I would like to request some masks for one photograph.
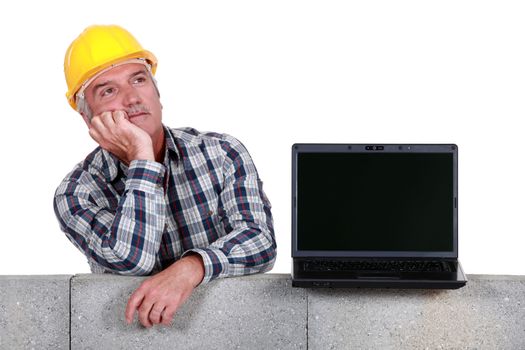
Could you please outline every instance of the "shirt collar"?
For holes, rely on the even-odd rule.
[[[165,158],[166,158],[168,152],[172,152],[175,156],[176,161],[181,159],[181,154],[177,146],[177,144],[175,138],[170,129],[163,125],[165,137],[165,145],[166,149]]]

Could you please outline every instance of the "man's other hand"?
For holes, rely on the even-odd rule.
[[[174,314],[179,308],[189,297],[193,291],[201,282],[204,276],[204,267],[201,255],[195,254],[184,257],[166,269],[146,280],[141,285],[131,296],[128,302],[125,313],[126,320],[128,324],[132,323],[136,310],[138,313],[138,319],[143,326],[148,328],[156,324],[170,325]]]
[[[130,122],[126,112],[119,110],[117,111],[107,111],[93,117],[90,122],[89,127],[89,134],[102,148],[117,156],[120,160],[128,164],[133,160],[155,160],[152,142],[152,140],[148,133]]]

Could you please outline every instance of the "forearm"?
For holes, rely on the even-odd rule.
[[[86,188],[80,183],[67,183],[57,189],[57,195],[55,199],[55,208],[63,230],[68,236],[89,259],[93,260],[105,268],[117,273],[135,275],[146,275],[150,273],[154,266],[164,227],[165,217],[165,204],[163,186],[164,167],[158,163],[147,161],[135,161],[130,165],[124,191],[116,207],[112,208],[109,199],[110,195],[104,192],[103,188],[93,189],[93,184],[89,182],[90,188]]]
[[[207,247],[192,249],[186,252],[183,256],[192,253],[198,253],[202,258],[204,266],[204,277],[202,283],[206,283],[216,278],[238,276],[263,272],[271,270],[275,262],[276,256],[276,244],[273,229],[273,227],[265,224],[245,223],[245,224],[216,241]]]
[[[276,246],[271,209],[271,205],[263,190],[263,186],[249,153],[239,141],[227,136],[228,142],[222,142],[222,147],[225,154],[222,170],[225,178],[220,197],[221,208],[218,210],[223,213],[220,222],[223,226],[225,234],[207,247],[190,250],[201,255],[203,259],[205,270],[203,284],[218,277],[236,276],[268,271],[273,267],[276,256]]]
[[[164,190],[162,185],[164,168],[161,164],[149,161],[134,161],[129,169],[125,192],[117,209],[117,214],[114,219],[106,242],[101,243],[104,254],[104,260],[110,262],[113,268],[122,273],[137,275],[149,274],[154,267],[155,259],[159,249],[165,223],[165,209]],[[106,258],[115,256],[116,260],[111,262]]]

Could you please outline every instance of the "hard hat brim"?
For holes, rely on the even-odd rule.
[[[125,61],[127,61],[135,58],[140,59],[145,59],[151,67],[151,72],[154,76],[157,66],[157,60],[155,56],[150,52],[146,50],[141,50],[124,56],[117,59],[106,62],[86,72],[78,79],[78,83],[71,89],[66,93],[66,97],[71,107],[75,110],[77,110],[76,95],[79,90],[87,81],[101,72],[109,69],[113,66]]]

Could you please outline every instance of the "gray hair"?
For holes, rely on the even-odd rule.
[[[77,112],[84,116],[89,120],[91,121],[93,114],[92,110],[87,101],[85,98],[84,94],[79,95],[78,93],[75,97],[75,101],[77,106]],[[149,69],[148,70],[148,71],[153,82],[156,91],[158,96],[160,97],[160,93],[158,88],[156,79],[155,78]]]
[[[91,121],[92,117],[93,117],[91,108],[90,107],[87,101],[83,95],[76,95],[75,99],[76,97],[77,112],[84,116],[90,121]]]

